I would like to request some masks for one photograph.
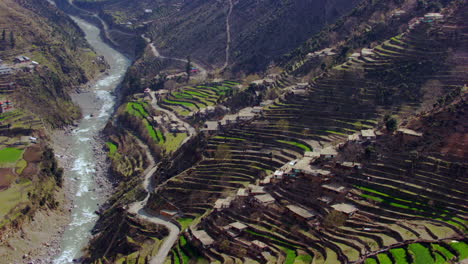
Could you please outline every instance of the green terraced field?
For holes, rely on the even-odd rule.
[[[20,149],[8,147],[9,148],[4,148],[0,150],[0,164],[8,164],[15,163],[21,158],[24,151]]]

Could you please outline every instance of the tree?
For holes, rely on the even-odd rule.
[[[14,35],[13,31],[10,31],[10,44],[11,48],[14,48],[16,44],[15,36]]]
[[[396,119],[394,117],[390,117],[386,122],[385,124],[388,131],[392,132],[396,131],[398,127],[398,123]]]
[[[347,219],[347,216],[339,211],[334,210],[329,213],[329,214],[325,216],[323,223],[324,226],[329,228],[332,227],[338,227],[344,225]]]
[[[7,30],[3,29],[2,34],[2,41],[6,41],[6,31]]]
[[[190,56],[187,56],[186,72],[187,74],[187,82],[189,81],[191,73],[192,67],[191,59]]]

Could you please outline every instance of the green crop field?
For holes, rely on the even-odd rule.
[[[308,146],[301,143],[290,141],[280,140],[276,140],[279,142],[288,144],[297,146],[301,148],[305,151],[312,151],[312,149]]]
[[[395,264],[408,264],[407,260],[406,259],[406,251],[402,248],[397,248],[395,249],[391,249],[390,252],[392,255],[395,261]]]
[[[417,243],[413,243],[415,244],[410,244],[408,247],[409,252],[413,255],[415,264],[433,264],[434,260],[431,255],[429,251],[426,247],[421,244]]]
[[[5,164],[16,163],[22,156],[23,152],[24,151],[16,148],[5,148],[0,150],[0,165],[1,163]]]

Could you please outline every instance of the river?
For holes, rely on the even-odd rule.
[[[108,73],[92,85],[89,92],[84,93],[74,96],[75,101],[82,109],[84,118],[66,141],[70,142],[68,153],[73,156],[73,168],[65,172],[65,176],[72,185],[74,206],[71,213],[71,222],[65,230],[61,244],[61,252],[53,261],[57,264],[72,263],[72,260],[82,256],[81,250],[87,243],[90,237],[90,232],[98,218],[95,212],[103,201],[96,187],[95,174],[97,166],[93,148],[96,144],[95,138],[104,127],[113,112],[116,98],[112,93],[121,82],[131,62],[128,58],[103,42],[99,34],[100,30],[93,25],[79,18],[71,17],[85,33],[87,40],[97,53],[103,56],[110,66]]]

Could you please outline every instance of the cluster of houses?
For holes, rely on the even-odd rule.
[[[324,49],[310,53],[307,54],[307,58],[313,58],[320,57],[333,56],[337,54],[333,48],[326,48]]]
[[[423,16],[425,17],[416,17],[409,21],[408,26],[410,30],[414,29],[415,27],[421,23],[426,23],[431,24],[436,22],[440,22],[444,21],[444,15],[443,15],[440,13],[428,13]]]
[[[254,107],[249,107],[241,109],[237,114],[233,114],[225,115],[221,120],[217,121],[206,121],[203,126],[202,131],[208,134],[212,134],[217,132],[223,127],[232,125],[237,124],[243,122],[250,121],[257,117],[261,116],[263,112],[263,106],[256,106]]]
[[[28,72],[32,71],[39,63],[30,59],[29,57],[22,55],[15,57],[13,61],[15,64],[19,64],[21,66],[19,66],[23,71]],[[4,64],[3,60],[0,59],[0,76],[5,75],[10,75],[14,73],[15,71],[15,67]],[[26,64],[24,65],[21,64]]]

